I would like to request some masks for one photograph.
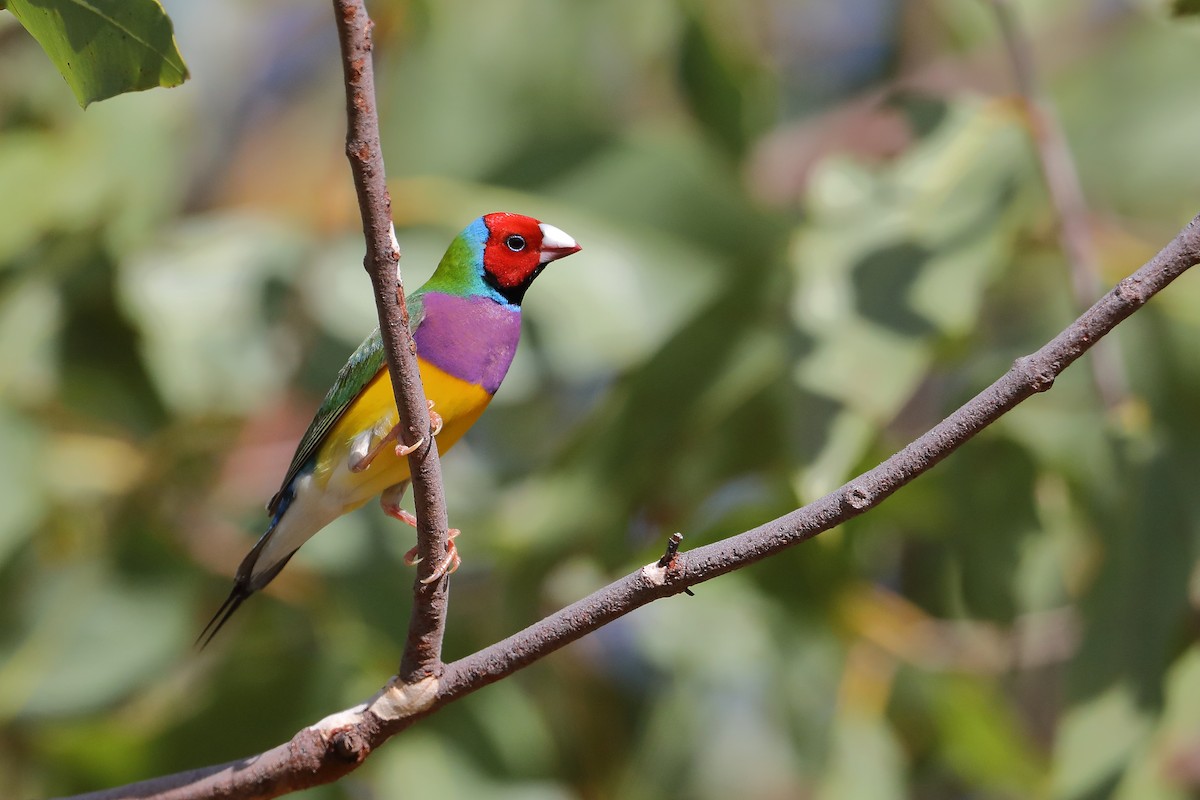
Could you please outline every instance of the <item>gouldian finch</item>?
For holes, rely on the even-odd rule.
[[[508,370],[519,342],[522,301],[528,287],[549,263],[581,250],[575,240],[558,228],[523,215],[494,212],[478,218],[453,240],[431,278],[406,298],[420,372],[440,453],[449,450],[485,410]],[[238,566],[232,591],[200,635],[206,645],[248,596],[263,588],[279,573],[302,544],[336,518],[359,507],[378,495],[387,514],[415,526],[415,518],[398,506],[410,480],[406,449],[397,439],[398,414],[378,328],[354,352],[339,373],[298,446],[280,488],[266,508],[272,517],[268,528]],[[433,580],[457,567],[459,559],[452,540],[445,559],[434,572]]]

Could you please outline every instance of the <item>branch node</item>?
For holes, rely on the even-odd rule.
[[[335,732],[330,739],[330,750],[338,759],[348,763],[357,764],[362,762],[369,753],[369,747],[361,734],[353,728],[344,728]]]
[[[678,553],[679,546],[683,539],[683,535],[679,532],[675,532],[669,537],[664,554],[657,563],[658,567],[669,569],[673,567]]]
[[[1062,369],[1061,365],[1055,363],[1041,365],[1028,355],[1015,360],[1013,364],[1013,371],[1020,375],[1024,383],[1035,393],[1045,392],[1052,388],[1058,373]]]
[[[1145,299],[1137,281],[1133,275],[1120,280],[1113,290],[1117,297],[1124,303],[1135,308],[1145,304]]]
[[[665,585],[667,576],[667,566],[660,566],[658,562],[645,565],[640,571],[643,577],[653,586],[660,587]]]
[[[388,683],[368,704],[368,710],[381,720],[390,721],[416,715],[431,708],[437,700],[439,688],[439,682],[436,676],[431,675],[421,680],[410,684],[402,683],[398,677],[393,677]]]
[[[683,533],[675,532],[669,538],[663,556],[656,562],[644,566],[640,572],[650,584],[656,587],[661,587],[667,585],[670,572],[676,568],[677,559],[679,546],[683,539]],[[695,596],[689,587],[682,587],[682,592],[690,596]]]
[[[849,486],[843,494],[843,503],[850,508],[855,510],[860,511],[869,507],[872,501],[872,494],[860,486]]]

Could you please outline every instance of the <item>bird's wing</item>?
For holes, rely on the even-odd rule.
[[[280,489],[266,506],[269,513],[276,514],[282,497],[295,477],[313,457],[330,431],[352,403],[380,370],[386,368],[386,356],[383,348],[380,331],[377,327],[356,349],[342,368],[297,447]],[[415,292],[406,299],[410,322],[410,330],[415,331],[424,317],[423,300],[419,292]]]

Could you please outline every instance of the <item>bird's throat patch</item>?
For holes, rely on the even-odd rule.
[[[489,298],[477,296],[465,297],[428,291],[424,296],[424,318],[414,334],[419,357],[457,379],[480,387],[490,395],[496,391],[508,370],[516,351],[520,334],[520,308],[503,305]]]

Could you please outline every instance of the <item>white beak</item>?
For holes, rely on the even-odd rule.
[[[581,248],[573,238],[557,227],[544,223],[539,223],[542,234],[542,247],[539,262],[544,264],[579,251]]]

